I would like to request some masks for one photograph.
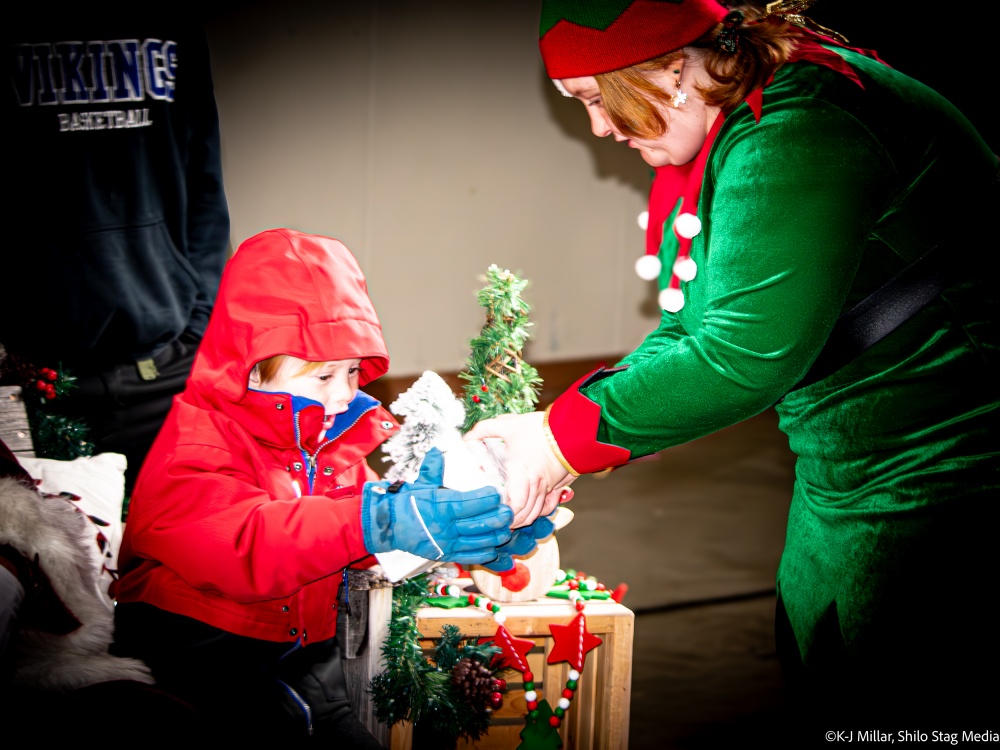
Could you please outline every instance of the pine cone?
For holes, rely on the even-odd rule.
[[[494,685],[495,680],[490,669],[476,659],[467,657],[460,660],[452,670],[451,680],[458,696],[475,708],[481,708],[492,706],[491,697],[496,689]]]

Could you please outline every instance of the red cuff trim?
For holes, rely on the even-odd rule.
[[[596,441],[602,407],[579,392],[580,388],[617,370],[606,370],[602,367],[578,380],[572,387],[558,397],[549,408],[548,425],[565,459],[578,474],[594,473],[626,464],[632,455],[627,449]]]

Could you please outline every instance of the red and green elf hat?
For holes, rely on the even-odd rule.
[[[699,39],[723,19],[729,10],[714,0],[544,0],[540,24],[540,50],[549,77],[555,80],[595,75],[625,68],[676,50]]]

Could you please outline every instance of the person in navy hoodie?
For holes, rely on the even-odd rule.
[[[19,6],[10,13],[3,30],[9,81],[6,97],[4,171],[8,186],[4,276],[10,280],[0,301],[0,337],[9,352],[9,376],[62,367],[78,386],[46,408],[84,424],[97,452],[116,452],[127,456],[126,493],[130,488],[174,398],[183,388],[214,302],[220,275],[230,252],[230,221],[223,181],[219,124],[207,41],[199,17],[177,9],[111,2],[100,6]]]

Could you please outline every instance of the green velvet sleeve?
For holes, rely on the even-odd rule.
[[[731,115],[720,132],[706,170],[698,212],[704,228],[691,247],[699,270],[695,279],[682,285],[686,302],[679,314],[664,313],[659,328],[623,360],[630,368],[588,387],[584,394],[602,406],[602,422],[597,439],[629,449],[635,457],[700,437],[761,412],[795,385],[819,353],[845,303],[869,234],[888,205],[894,177],[891,161],[872,134],[848,112],[815,98],[779,96],[757,124],[745,105]]]

